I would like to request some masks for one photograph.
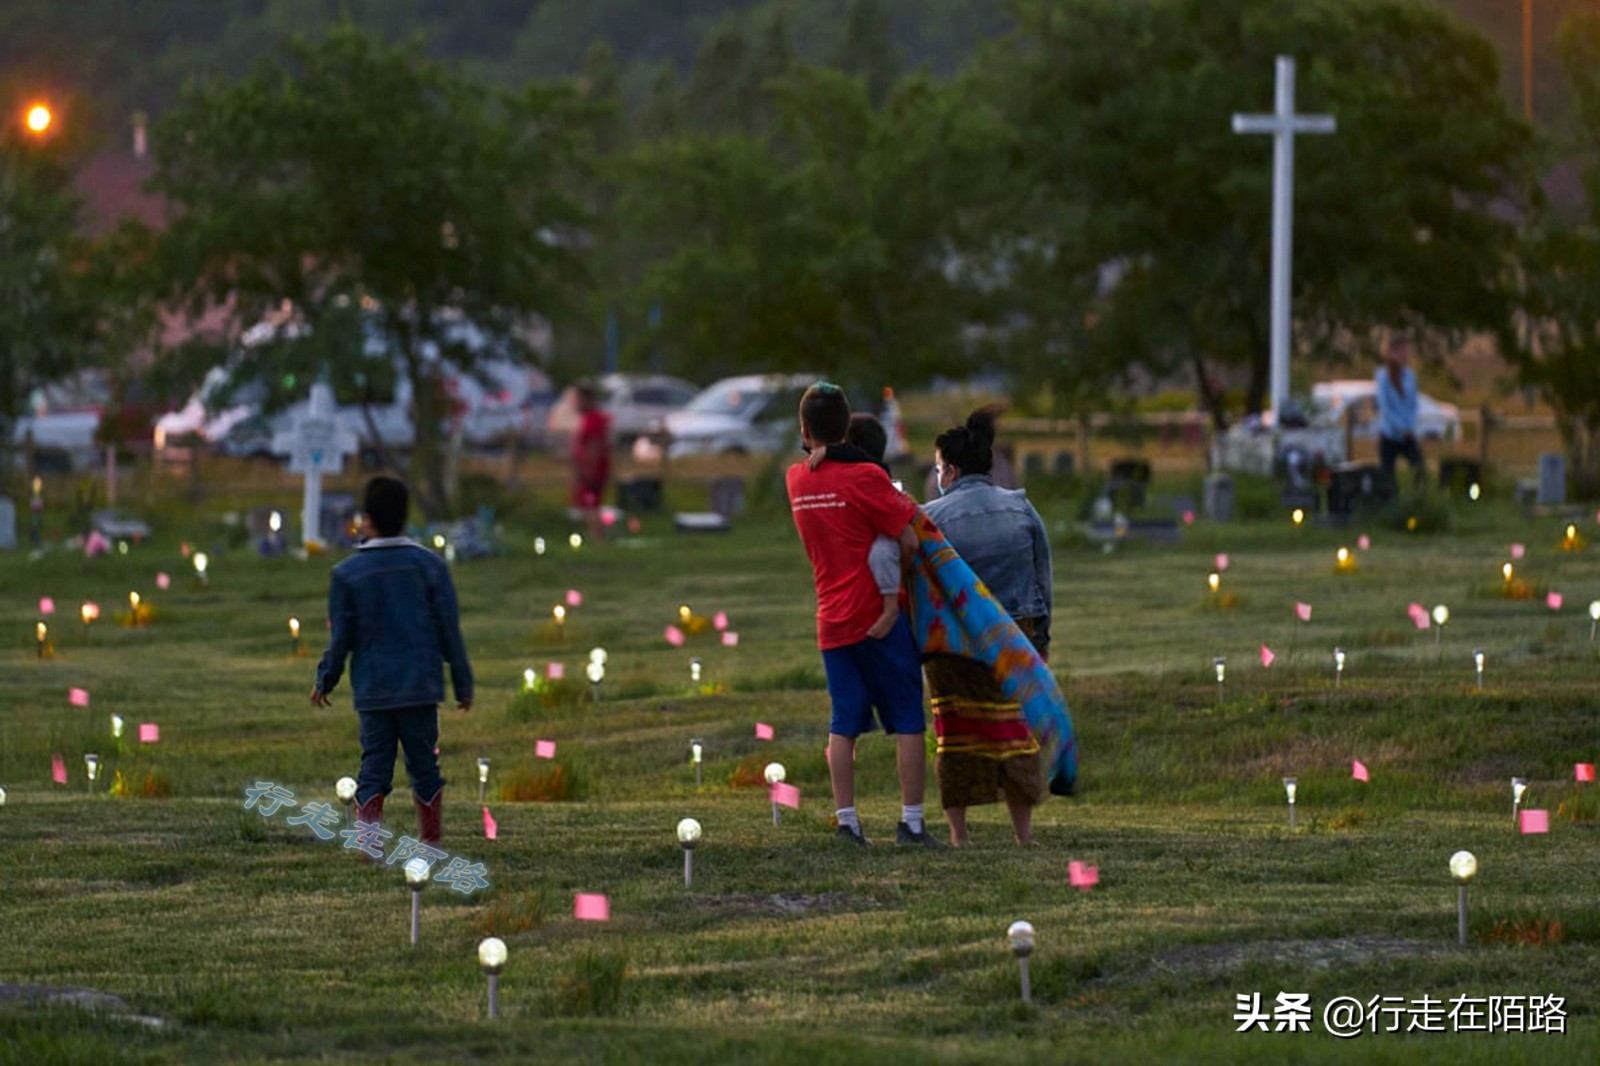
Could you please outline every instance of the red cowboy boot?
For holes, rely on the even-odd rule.
[[[379,793],[365,803],[356,806],[354,815],[355,821],[375,825],[380,824],[385,798],[384,794]],[[370,864],[379,864],[383,860],[363,851],[357,851],[362,860]]]
[[[417,810],[419,825],[419,836],[423,843],[437,845],[441,839],[442,827],[442,788],[440,788],[429,801],[425,803],[414,796],[414,803]]]

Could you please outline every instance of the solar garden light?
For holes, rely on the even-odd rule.
[[[703,661],[700,657],[695,657],[690,660],[690,675],[692,684],[697,686],[701,683],[703,672]]]
[[[546,551],[546,543],[544,538],[541,536],[535,538],[534,543],[535,554],[542,557]]]
[[[1283,777],[1282,782],[1286,792],[1289,811],[1289,826],[1291,830],[1295,829],[1296,822],[1295,817],[1295,809],[1297,790],[1297,779],[1293,777]]]
[[[490,937],[481,941],[478,947],[478,960],[487,975],[488,987],[488,1018],[493,1019],[498,1018],[498,977],[506,962],[507,952],[505,943],[497,937]]]
[[[352,805],[357,791],[357,783],[354,778],[346,776],[338,779],[335,786],[336,796],[345,806],[345,815],[347,822],[353,819]]]
[[[1513,584],[1514,572],[1514,565],[1509,561],[1502,564],[1501,571],[1506,589],[1509,590]]]
[[[1521,803],[1528,786],[1525,779],[1518,777],[1512,777],[1511,782],[1513,797],[1513,821],[1514,827],[1518,822],[1518,816]]]
[[[48,624],[42,620],[36,621],[36,654],[38,659],[43,660],[45,657],[48,640]]]
[[[97,603],[91,602],[83,602],[80,607],[80,615],[86,635],[91,631],[92,624],[100,617],[100,609]]]
[[[477,762],[478,777],[480,788],[480,806],[485,802],[486,788],[489,773],[490,761],[487,757],[478,757]]]
[[[1031,985],[1028,960],[1033,950],[1035,939],[1035,928],[1027,921],[1020,920],[1014,922],[1008,927],[1007,936],[1011,949],[1019,964],[1021,996],[1023,1003],[1031,1005]]]
[[[1336,674],[1336,688],[1340,687],[1347,657],[1344,649],[1336,647],[1334,650],[1334,659]]]
[[[298,617],[290,617],[288,620],[288,628],[291,635],[291,655],[298,657],[302,652],[300,636],[301,626]]]
[[[136,620],[141,600],[140,594],[136,591],[130,591],[128,595],[130,610]]]
[[[113,738],[119,740],[122,738],[125,724],[123,718],[119,715],[113,713],[110,717],[111,733]]]
[[[198,552],[194,554],[192,562],[198,578],[202,586],[209,584],[207,574],[209,566],[209,559],[207,554],[203,552]]]
[[[1450,872],[1458,883],[1458,941],[1460,946],[1467,947],[1467,884],[1476,875],[1478,867],[1476,858],[1469,852],[1463,850],[1453,854],[1449,861]]]
[[[566,606],[559,604],[553,606],[552,610],[552,614],[556,631],[558,637],[564,635],[564,624],[566,616]]]
[[[87,781],[91,789],[97,779],[100,760],[100,756],[95,753],[87,753],[84,757],[86,767]]]
[[[0,787],[0,808],[5,805],[7,796],[6,791],[3,787]]]
[[[1595,640],[1597,627],[1600,627],[1600,600],[1595,600],[1590,603],[1589,608],[1589,615],[1591,618],[1591,643]]]
[[[1484,687],[1484,677],[1485,655],[1482,649],[1475,649],[1473,655],[1476,673],[1477,688],[1481,691]]]
[[[523,671],[524,691],[530,691],[535,688],[537,680],[537,674],[534,668],[530,666]]]
[[[1291,516],[1291,520],[1294,526],[1298,528],[1302,525],[1306,517],[1305,512],[1302,508],[1297,508],[1292,509]]]
[[[1436,640],[1436,648],[1441,644],[1443,628],[1448,624],[1450,617],[1449,607],[1440,603],[1432,609],[1431,616],[1435,626]]]
[[[704,749],[704,742],[699,739],[691,739],[690,747],[691,762],[694,768],[697,788],[702,782],[702,768]]]
[[[570,548],[575,551],[579,550],[583,545],[583,537],[578,533],[574,532],[569,536],[568,541]]]
[[[1219,572],[1213,571],[1208,574],[1207,579],[1208,588],[1212,594],[1218,593],[1220,589],[1220,584],[1221,578]]]
[[[584,671],[590,682],[593,700],[598,703],[600,699],[601,685],[604,679],[608,655],[603,647],[594,647],[589,653],[590,660]]]
[[[764,779],[769,786],[786,781],[786,769],[781,763],[773,762],[766,765],[764,769]],[[773,820],[775,826],[780,824],[780,808],[775,799],[772,804]]]
[[[692,863],[693,851],[702,834],[702,828],[699,822],[692,818],[685,818],[679,821],[676,829],[678,840],[684,852],[684,880],[686,889],[692,885]]]
[[[1222,703],[1226,668],[1225,665],[1225,657],[1218,656],[1213,659],[1218,690],[1218,701]]]
[[[406,862],[403,868],[406,882],[411,891],[411,903],[410,942],[413,947],[418,946],[420,941],[420,904],[421,894],[431,876],[431,865],[422,856],[416,856]]]

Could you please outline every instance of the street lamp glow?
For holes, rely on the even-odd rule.
[[[29,108],[25,116],[25,123],[29,131],[35,134],[42,134],[48,130],[53,122],[53,113],[47,105],[38,102]]]

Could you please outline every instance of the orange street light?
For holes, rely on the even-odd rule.
[[[53,113],[47,105],[38,102],[28,109],[25,116],[25,123],[29,131],[35,134],[43,134],[49,129],[53,121]]]

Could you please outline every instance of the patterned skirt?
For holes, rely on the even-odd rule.
[[[955,656],[936,655],[924,663],[937,740],[936,764],[942,808],[962,808],[998,802],[1003,791],[1007,798],[1036,806],[1046,794],[1038,746],[1016,701],[1006,699],[989,669],[981,663]],[[1026,636],[1033,637],[1031,620],[1017,621]]]

